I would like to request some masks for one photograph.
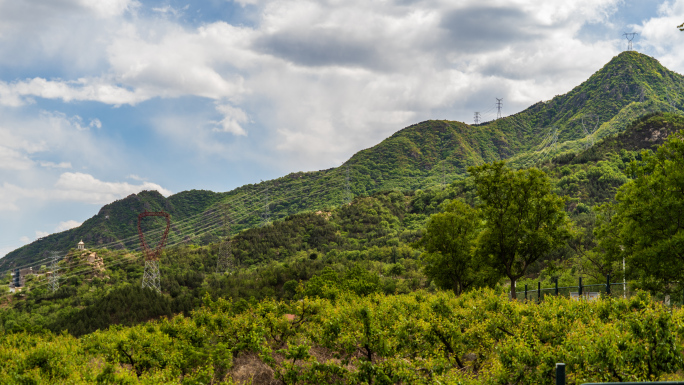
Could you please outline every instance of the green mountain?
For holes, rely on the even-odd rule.
[[[630,50],[617,56],[583,83],[568,93],[534,105],[519,113],[497,120],[474,125],[451,121],[427,121],[404,128],[375,146],[356,153],[342,167],[313,172],[299,172],[258,184],[246,185],[226,193],[193,190],[182,192],[166,198],[155,192],[142,192],[104,206],[97,215],[87,220],[80,227],[45,237],[10,253],[0,261],[0,272],[26,264],[43,264],[49,250],[64,253],[83,239],[89,247],[138,249],[137,215],[144,210],[169,212],[172,221],[168,244],[207,244],[229,231],[233,233],[256,226],[265,221],[279,219],[304,211],[325,210],[346,202],[348,189],[355,196],[386,190],[412,190],[425,189],[462,178],[468,166],[507,158],[514,166],[523,167],[542,163],[554,158],[570,159],[603,138],[623,131],[628,125],[647,113],[662,111],[684,111],[684,77],[665,68],[655,59]],[[158,220],[146,220],[143,225],[147,233],[158,233],[164,222]]]
[[[302,287],[309,296],[334,297],[334,292],[326,292],[325,284],[352,288],[360,294],[378,292],[387,294],[406,293],[420,289],[435,290],[422,271],[421,251],[411,246],[421,235],[428,217],[438,211],[445,200],[457,198],[474,199],[473,185],[467,178],[439,188],[411,191],[380,191],[368,196],[356,196],[351,204],[338,205],[330,210],[294,214],[263,227],[254,227],[238,233],[231,238],[232,251],[229,258],[229,274],[216,272],[219,257],[225,254],[225,243],[215,242],[201,246],[191,243],[167,248],[160,258],[161,295],[140,287],[144,263],[139,253],[108,249],[72,250],[59,264],[60,282],[58,291],[49,290],[46,274],[52,269],[47,265],[26,278],[26,290],[17,294],[0,296],[0,330],[12,332],[50,330],[57,333],[65,330],[75,335],[81,335],[116,324],[133,325],[147,320],[191,311],[202,305],[204,296],[232,299],[234,308],[245,309],[256,306],[256,301],[267,298],[292,299]],[[527,280],[520,280],[521,284],[537,285],[537,280],[548,279],[547,269],[555,264],[572,263],[579,258],[578,250],[590,250],[595,247],[592,231],[595,218],[590,206],[613,199],[615,189],[629,180],[623,172],[633,160],[639,159],[642,150],[653,150],[670,134],[684,129],[684,116],[670,113],[654,113],[640,118],[621,133],[603,139],[590,148],[575,154],[564,154],[538,164],[552,179],[557,193],[567,196],[567,211],[585,236],[563,249],[531,267]],[[166,201],[155,194],[145,193],[140,207],[132,207],[131,218],[135,218],[136,210]],[[578,272],[572,264],[561,277],[561,286],[575,285]],[[592,275],[592,270],[584,270],[585,284],[605,283],[605,275]],[[172,196],[167,211],[182,206]],[[0,277],[0,285],[8,285],[9,277]],[[553,282],[544,282],[545,287],[553,287]]]

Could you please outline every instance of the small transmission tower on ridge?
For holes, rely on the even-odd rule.
[[[474,115],[474,124],[479,124],[480,122],[480,112],[475,112]]]
[[[623,35],[628,41],[628,51],[632,51],[633,49],[633,43],[632,43],[634,39],[638,34],[639,33],[623,33]]]
[[[501,110],[502,106],[502,102],[503,98],[496,98],[497,102],[496,104],[497,106],[497,115],[496,119],[498,119],[502,118]]]
[[[56,292],[59,288],[59,282],[58,263],[59,256],[57,252],[53,251],[51,253],[51,274],[49,278],[49,286],[52,292]]]
[[[266,226],[270,221],[270,207],[269,198],[268,185],[266,182],[265,187],[264,191],[263,189],[264,196],[263,200],[264,199],[262,215],[262,221],[260,225],[262,227]]]
[[[145,211],[139,214],[137,226],[142,250],[145,257],[145,265],[142,283],[142,288],[149,288],[154,290],[158,293],[161,293],[159,263],[159,259],[164,248],[169,231],[170,225],[170,217],[168,213],[164,212],[149,212]],[[164,217],[166,220],[166,226],[159,242],[155,248],[151,249],[147,243],[141,225],[141,220],[146,217]]]

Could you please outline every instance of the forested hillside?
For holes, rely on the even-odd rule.
[[[152,211],[163,210],[170,213],[174,224],[169,237],[170,244],[188,243],[207,244],[223,235],[219,228],[222,222],[230,221],[234,232],[261,224],[266,205],[271,219],[281,219],[300,212],[331,208],[346,201],[347,176],[349,171],[349,189],[353,195],[366,195],[385,190],[411,191],[451,182],[464,176],[466,167],[502,159],[509,159],[514,167],[525,167],[541,163],[560,155],[568,157],[589,147],[602,138],[622,131],[632,122],[647,113],[657,111],[684,110],[684,78],[660,65],[657,60],[634,51],[626,51],[617,56],[583,83],[568,93],[534,105],[524,111],[505,118],[476,125],[447,121],[426,121],[401,130],[379,144],[356,154],[341,167],[322,171],[293,173],[277,179],[253,185],[247,185],[225,193],[192,190],[179,193],[166,198],[155,192],[142,192],[104,206],[97,215],[86,221],[78,228],[45,237],[10,253],[0,261],[0,270],[35,263],[45,258],[50,250],[64,253],[82,239],[93,247],[122,248],[135,249],[138,244],[136,233],[137,214],[144,210]],[[150,222],[146,225],[153,227],[162,222]]]
[[[203,242],[180,242],[167,248],[161,257],[161,294],[140,287],[144,263],[139,251],[107,249],[72,250],[59,263],[59,290],[49,288],[50,267],[42,265],[28,278],[23,292],[0,297],[0,341],[7,356],[0,368],[0,379],[9,382],[65,382],[139,383],[215,382],[290,383],[378,383],[552,383],[554,362],[566,362],[572,379],[579,381],[677,379],[684,366],[682,355],[681,310],[667,309],[644,293],[627,300],[609,299],[593,302],[549,298],[541,304],[510,302],[503,293],[511,289],[502,273],[489,269],[459,296],[429,265],[435,262],[434,254],[421,240],[457,202],[477,219],[483,200],[480,182],[471,175],[446,185],[407,191],[387,190],[355,197],[351,203],[290,215],[265,226],[227,232],[223,223],[196,231]],[[611,246],[616,233],[631,236],[633,230],[619,230],[614,199],[617,190],[622,191],[646,164],[681,147],[681,137],[672,135],[684,129],[683,115],[656,113],[642,116],[617,135],[604,138],[591,148],[562,154],[537,163],[554,196],[564,202],[560,210],[575,226],[565,244],[530,264],[518,284],[572,285],[582,276],[586,285],[604,283],[607,274],[615,274],[620,250]],[[630,290],[650,288],[655,298],[681,303],[681,286],[654,285],[653,273],[636,265],[629,270]],[[216,271],[219,256],[229,258],[228,271]],[[639,359],[606,360],[607,351]],[[598,353],[578,359],[578,345]],[[80,350],[80,355],[62,354],[66,350]],[[682,269],[671,269],[670,276],[676,276]],[[155,200],[156,194],[138,194]]]

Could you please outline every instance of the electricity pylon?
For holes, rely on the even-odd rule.
[[[587,119],[592,119],[596,118],[596,122],[594,124],[593,129],[590,125],[588,130],[587,126],[589,123],[586,125],[584,120],[585,116],[583,115],[581,118],[581,122],[585,137],[588,137],[591,144],[589,146],[589,142],[585,143],[585,148],[587,148],[594,145],[595,140],[594,135],[598,126],[599,122],[599,117],[595,115],[586,115]]]
[[[479,124],[480,122],[480,112],[475,112],[474,115],[474,124]]]
[[[503,98],[496,98],[497,102],[497,115],[496,119],[498,119],[502,118],[501,110],[502,106],[502,102]]]
[[[165,245],[170,226],[170,217],[168,213],[164,212],[148,212],[146,211],[138,215],[138,231],[142,250],[145,256],[145,265],[142,283],[142,288],[149,288],[161,293],[159,264],[159,259]],[[167,224],[164,232],[158,244],[154,249],[150,249],[145,240],[141,225],[142,219],[146,217],[157,217],[155,216],[164,217],[166,220]]]
[[[57,252],[53,251],[51,253],[51,274],[49,278],[49,285],[50,289],[53,293],[57,291],[59,287],[58,260],[59,256]]]
[[[224,233],[226,238],[221,243],[217,260],[216,272],[221,274],[226,273],[231,273],[234,267],[234,259],[232,253],[232,245],[230,237],[231,235],[230,218],[227,204],[223,208],[224,212],[223,215]]]
[[[623,33],[623,35],[628,41],[628,51],[631,51],[633,46],[632,43],[636,35],[638,35],[638,33]]]
[[[264,200],[262,215],[262,221],[260,225],[262,227],[266,226],[270,221],[270,213],[269,200],[268,185],[266,182],[265,187],[264,191],[263,189],[264,196],[263,200]]]

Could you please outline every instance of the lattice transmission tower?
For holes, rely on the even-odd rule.
[[[623,35],[628,41],[628,49],[626,50],[630,51],[633,50],[633,42],[634,38],[639,34],[637,33],[623,33]]]
[[[138,231],[142,250],[145,256],[145,265],[142,283],[142,288],[149,288],[161,294],[160,275],[159,267],[160,263],[159,259],[164,248],[170,227],[170,217],[168,213],[164,212],[148,212],[146,211],[138,215]],[[164,217],[166,220],[166,226],[159,242],[155,248],[151,249],[147,243],[141,225],[141,220],[146,217]]]
[[[498,119],[502,118],[501,110],[502,108],[502,104],[503,98],[496,98],[497,102],[496,104],[497,106],[497,115],[496,119]]]
[[[474,115],[474,124],[479,124],[481,119],[480,112],[475,112]]]
[[[263,209],[261,214],[262,220],[260,226],[263,227],[267,225],[270,221],[270,208],[269,197],[268,184],[266,181],[265,186],[265,187],[263,191]]]
[[[223,208],[223,222],[225,239],[221,242],[217,261],[216,272],[221,274],[226,273],[230,274],[236,266],[232,252],[231,227],[229,208],[226,204]]]
[[[599,120],[599,116],[590,114],[581,116],[581,122],[584,134],[585,134],[585,138],[590,138],[585,144],[585,148],[593,146],[595,142],[595,138],[594,135],[598,126],[600,122]],[[587,120],[587,124],[585,124],[585,117]]]
[[[53,251],[49,254],[51,254],[51,274],[49,278],[49,285],[50,289],[54,294],[59,288],[59,277],[58,268],[59,270],[58,263],[59,255],[57,251]]]

